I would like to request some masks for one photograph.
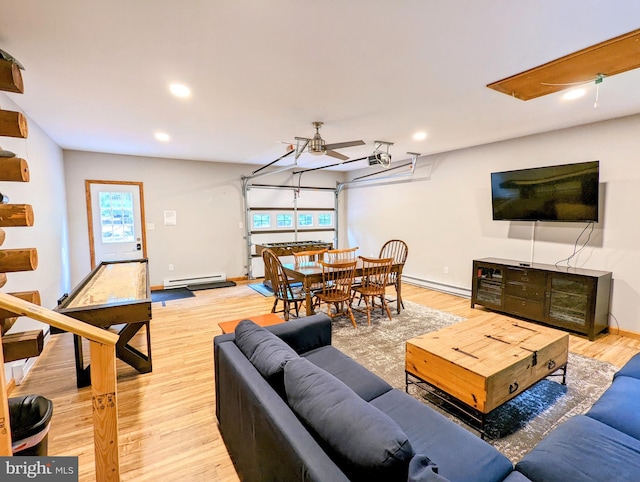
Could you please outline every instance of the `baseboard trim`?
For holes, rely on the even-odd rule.
[[[402,281],[413,285],[426,288],[445,293],[459,296],[471,299],[471,290],[469,289],[447,284],[429,280],[427,280],[413,276],[402,274]]]
[[[615,334],[626,337],[640,340],[640,333],[626,330],[618,329],[613,332],[611,326],[609,326],[608,332],[612,334]]]

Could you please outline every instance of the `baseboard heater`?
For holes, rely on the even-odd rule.
[[[226,273],[217,273],[211,275],[196,277],[173,279],[164,279],[164,289],[180,288],[192,285],[205,284],[220,282],[226,281]]]
[[[429,280],[404,274],[402,276],[402,281],[410,284],[446,293],[468,298],[471,298],[471,289],[465,288]]]

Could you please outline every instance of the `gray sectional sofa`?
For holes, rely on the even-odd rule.
[[[640,356],[634,359],[617,374],[612,386],[585,416],[573,417],[553,431],[514,467],[506,457],[477,436],[401,390],[397,390],[331,345],[331,321],[325,314],[319,314],[264,329],[248,321],[240,322],[235,333],[214,337],[214,356],[216,411],[220,431],[242,481],[310,481],[385,480],[485,482],[621,480],[640,480]]]

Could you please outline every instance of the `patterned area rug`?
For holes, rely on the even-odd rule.
[[[488,425],[489,442],[515,463],[552,429],[571,416],[586,412],[610,384],[617,367],[607,363],[570,353],[566,386],[561,385],[560,378],[545,379],[491,413]],[[413,303],[405,301],[405,310],[399,315],[392,311],[392,322],[378,312],[372,319],[372,325],[367,327],[366,316],[355,314],[359,329],[354,329],[349,320],[344,317],[336,318],[333,327],[333,344],[360,363],[390,383],[393,387],[405,390],[404,362],[405,358],[405,340],[462,321],[463,318]],[[435,407],[424,399],[424,391],[412,386],[409,391],[413,396]],[[444,414],[469,430],[473,430],[450,415]]]

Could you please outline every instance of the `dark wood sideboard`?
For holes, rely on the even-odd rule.
[[[473,270],[471,308],[477,304],[496,311],[587,335],[592,342],[598,333],[606,330],[608,326],[612,273],[608,272],[535,263],[527,265],[518,261],[496,258],[484,258],[473,261]]]

